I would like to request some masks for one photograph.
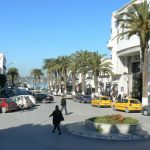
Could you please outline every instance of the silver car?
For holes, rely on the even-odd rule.
[[[25,96],[20,95],[18,96],[11,97],[12,100],[17,103],[17,104],[19,108],[21,108],[22,104],[24,109],[31,108],[33,105],[32,101],[30,100],[29,96],[23,95]]]

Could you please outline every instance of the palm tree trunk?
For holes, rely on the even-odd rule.
[[[81,76],[82,80],[82,94],[85,94],[85,74],[81,74],[82,78]]]
[[[58,83],[59,81],[59,87],[58,92],[60,96],[61,94],[61,74],[59,72],[59,78],[58,76],[59,80]]]
[[[74,72],[72,72],[72,94],[75,95],[75,77],[76,77]]]
[[[40,79],[41,79],[39,75],[38,80],[38,88],[40,89],[41,88],[40,85]]]
[[[54,90],[56,92],[58,92],[57,89],[58,77],[57,73],[55,73],[55,77]]]
[[[95,90],[95,95],[99,95],[98,90],[98,77],[96,72],[94,72],[94,78]]]
[[[142,72],[143,70],[143,76],[142,74],[143,80],[142,85],[143,83],[142,96],[142,104],[145,104],[143,105],[148,104],[148,44],[145,48],[144,55],[144,57],[143,62],[144,60],[143,64],[143,68]]]
[[[54,80],[53,76],[54,78],[53,73],[51,73],[50,78],[50,83],[51,81],[50,86],[50,90],[54,91]]]
[[[12,75],[12,86],[14,90],[14,75]]]

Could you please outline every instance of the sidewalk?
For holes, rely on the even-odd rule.
[[[148,139],[149,137],[148,132],[144,131],[140,132],[137,134],[110,134],[104,135],[103,133],[103,135],[99,133],[96,131],[91,130],[87,128],[85,128],[84,123],[85,122],[77,122],[72,124],[66,125],[66,127],[69,133],[70,132],[72,134],[85,137],[90,138],[101,140],[137,140]]]

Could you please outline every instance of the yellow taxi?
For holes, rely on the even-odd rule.
[[[91,104],[92,106],[105,107],[111,107],[111,101],[109,97],[107,96],[99,96],[95,97],[95,98],[91,100]]]
[[[113,108],[114,110],[118,110],[125,111],[127,113],[133,111],[141,111],[142,110],[142,106],[141,102],[137,99],[131,98],[124,98],[120,100],[115,100],[117,101],[113,104]]]

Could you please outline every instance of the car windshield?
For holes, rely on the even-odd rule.
[[[86,98],[91,98],[91,96],[83,96]]]
[[[138,100],[130,100],[130,103],[135,104],[139,104],[141,102]]]
[[[101,97],[100,100],[109,100],[109,98],[107,97]]]

